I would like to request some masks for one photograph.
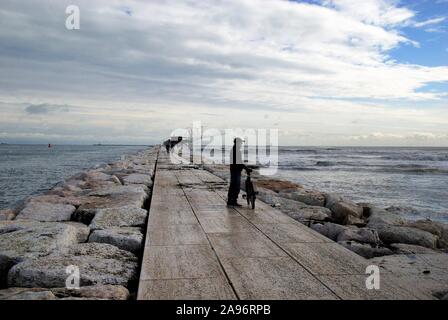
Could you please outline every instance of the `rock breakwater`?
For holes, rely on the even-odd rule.
[[[155,169],[159,150],[159,146],[125,157],[122,160],[80,173],[60,183],[44,194],[27,198],[19,207],[0,211],[0,299],[128,299],[136,293],[142,250]],[[67,280],[72,274],[68,271],[76,269],[79,275],[79,289],[67,288]]]

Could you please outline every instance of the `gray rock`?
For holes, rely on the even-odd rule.
[[[111,228],[102,230],[97,230],[93,231],[89,238],[89,242],[107,243],[115,246],[123,250],[129,251],[135,253],[139,252],[142,249],[143,235],[140,228],[125,227],[119,228],[115,227]]]
[[[48,194],[32,197],[26,202],[32,202],[47,203],[58,204],[62,204],[75,206],[79,206],[88,201],[89,197],[82,195],[76,195],[72,192],[62,191],[64,190],[56,191],[59,189],[51,189]]]
[[[413,228],[409,227],[387,225],[383,225],[376,228],[380,239],[386,244],[400,243],[416,245],[434,249],[437,247],[437,243],[438,237],[428,232]]]
[[[363,223],[362,219],[363,213],[363,208],[359,206],[354,203],[347,201],[341,201],[335,203],[331,206],[332,216],[335,220],[341,223],[350,225],[353,224],[358,224]]]
[[[348,228],[338,234],[337,239],[338,242],[347,241],[355,241],[359,243],[366,243],[371,244],[376,246],[380,244],[380,240],[377,231],[372,229],[366,228]]]
[[[62,299],[79,298],[91,300],[93,299],[112,300],[127,300],[131,297],[128,289],[123,286],[117,285],[96,285],[92,286],[87,286],[76,289],[58,288],[50,289],[57,298]]]
[[[341,195],[333,193],[326,193],[325,196],[325,207],[329,209],[331,209],[332,208],[334,204],[344,201],[344,199]]]
[[[272,206],[274,206],[277,204],[276,199],[278,198],[278,194],[271,190],[259,187],[258,187],[257,191],[258,191],[257,199],[258,198],[264,202]],[[228,173],[225,174],[228,176]]]
[[[331,211],[323,207],[311,206],[303,207],[294,210],[282,210],[289,216],[298,221],[303,223],[307,223],[311,221],[326,221],[330,220],[331,216]]]
[[[90,191],[88,194],[90,196],[96,196],[100,197],[115,196],[126,194],[137,194],[142,196],[147,195],[148,189],[149,188],[145,185],[141,184],[134,184],[130,185],[118,185],[108,186]]]
[[[371,246],[373,245],[367,244],[359,243],[355,241],[340,241],[339,244],[361,256],[368,259],[381,256],[392,255],[393,253],[390,249],[383,247]]]
[[[279,196],[301,202],[311,206],[315,206],[324,207],[325,205],[325,194],[321,193],[321,192],[313,190],[309,190],[302,188],[298,188],[291,191],[293,192],[288,192],[284,191],[279,193]]]
[[[17,219],[26,219],[46,222],[51,221],[67,221],[71,220],[72,215],[76,209],[73,205],[66,204],[49,203],[36,201],[31,201],[26,204],[24,209],[18,214]]]
[[[410,227],[429,232],[430,233],[438,237],[438,248],[448,248],[448,225],[438,222],[432,221],[428,219],[427,220],[411,221],[405,223],[404,225]]]
[[[320,233],[326,237],[334,241],[336,241],[340,233],[344,232],[346,230],[351,227],[345,226],[340,225],[333,223],[328,222],[324,224],[315,224],[311,225],[311,228],[316,231]]]
[[[9,289],[0,290],[0,300],[55,300],[56,298],[54,294],[48,289],[40,288],[7,288]]]
[[[140,174],[135,173],[127,176],[123,177],[123,182],[125,185],[134,184],[142,184],[151,187],[153,183],[151,176],[152,175]]]
[[[114,227],[143,227],[146,223],[148,213],[145,209],[132,207],[130,208],[114,208],[100,209],[96,210],[95,216],[91,222],[90,227],[92,230],[103,229],[108,229]]]
[[[0,221],[4,221],[13,220],[16,216],[16,212],[14,210],[10,209],[3,209],[5,210],[0,210]]]
[[[90,193],[89,192],[90,200],[79,207],[74,214],[74,220],[89,224],[95,215],[104,210],[116,209],[122,211],[130,211],[137,212],[144,206],[145,202],[148,198],[147,187],[143,185],[130,185],[128,186],[119,186],[97,190]]]
[[[393,250],[395,254],[434,254],[438,253],[437,251],[424,247],[415,245],[403,244],[400,243],[390,244],[391,249]]]
[[[398,215],[376,207],[372,205],[369,209],[369,211],[370,215],[368,219],[367,227],[374,228],[378,226],[385,225],[390,225],[399,226],[404,225],[405,221],[405,219],[404,219]]]
[[[137,277],[138,263],[138,258],[130,252],[118,249],[117,247],[108,244],[96,243],[86,243],[82,244],[73,245],[63,252],[56,252],[46,257],[28,260],[15,265],[10,270],[8,274],[8,285],[11,287],[39,287],[54,288],[65,287],[67,277],[66,268],[73,265],[79,267],[80,273],[80,286],[89,286],[99,284],[108,285],[106,284],[128,286],[131,281],[135,281]]]
[[[293,218],[301,222],[307,222],[311,220],[318,221],[326,221],[330,219],[331,215],[331,211],[327,208],[316,206],[310,206],[298,201],[286,198],[274,196],[272,200],[279,209]]]
[[[13,221],[6,221],[0,222],[0,257],[11,260],[15,263],[28,259],[46,256],[57,250],[60,250],[77,243],[86,241],[89,234],[89,227],[74,222],[68,223],[56,223],[42,222],[23,220],[15,220]]]

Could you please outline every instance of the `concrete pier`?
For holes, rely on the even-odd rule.
[[[227,208],[226,203],[227,182],[212,174],[190,165],[172,165],[166,151],[160,151],[156,170],[138,293],[138,300],[174,299],[384,299],[427,299],[431,297],[413,290],[397,277],[381,269],[380,290],[366,288],[367,270],[368,261],[298,222],[276,209],[258,200],[255,211],[248,208]]]

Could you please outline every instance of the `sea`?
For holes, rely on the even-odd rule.
[[[437,221],[448,222],[448,148],[370,147],[346,147],[328,148],[318,147],[314,148],[306,147],[280,147],[278,152],[279,156],[279,166],[276,176],[320,191],[337,193],[357,202],[368,202],[384,208],[393,207],[401,214],[412,220],[429,218]]]
[[[338,193],[356,202],[368,202],[383,208],[393,207],[408,218],[414,220],[427,218],[448,223],[448,148],[351,147],[278,147],[279,165],[275,177],[298,183],[308,188],[326,192]],[[81,146],[55,145],[50,148],[46,145],[0,145],[0,209],[12,207],[28,196],[43,193],[59,182],[83,170],[120,159],[123,155],[135,153],[148,147],[146,146]]]
[[[49,148],[48,145],[8,145],[2,144],[0,147],[0,210],[3,209],[13,207],[28,196],[40,194],[50,189],[56,184],[71,176],[84,170],[120,159],[122,155],[131,154],[147,148],[146,146],[119,146],[99,145],[95,146],[77,145],[54,145]]]

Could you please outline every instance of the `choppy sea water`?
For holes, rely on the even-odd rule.
[[[79,146],[55,145],[50,148],[46,145],[0,145],[0,209],[8,208],[15,205],[19,201],[30,195],[41,193],[49,189],[57,183],[81,171],[115,160],[119,160],[122,155],[135,153],[146,148],[145,146]]]
[[[397,206],[403,208],[403,214],[412,219],[429,218],[441,221],[448,222],[448,148],[394,148],[390,147],[382,148],[353,147],[335,148],[319,148],[279,147],[279,168],[277,176],[324,192],[335,192],[346,196],[355,201],[372,203],[382,207]]]

